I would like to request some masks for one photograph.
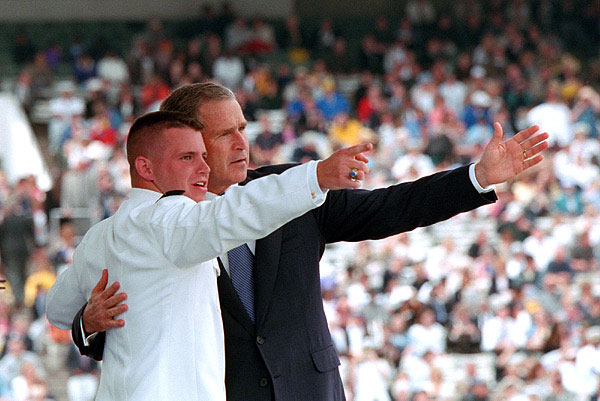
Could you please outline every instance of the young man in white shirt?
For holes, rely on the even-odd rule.
[[[47,316],[51,323],[60,328],[68,328],[79,306],[86,301],[103,269],[108,268],[110,277],[128,288],[127,326],[107,332],[103,369],[96,400],[225,400],[223,330],[216,281],[220,270],[213,258],[248,241],[263,237],[287,222],[322,204],[329,189],[358,187],[368,168],[362,152],[371,149],[370,143],[340,150],[324,161],[308,163],[291,169],[280,175],[273,175],[256,180],[244,187],[233,187],[223,196],[205,203],[209,171],[206,150],[200,131],[200,124],[172,112],[155,112],[141,117],[132,125],[127,142],[127,152],[133,188],[129,197],[114,215],[92,227],[76,250],[73,265],[58,277],[47,298]]]

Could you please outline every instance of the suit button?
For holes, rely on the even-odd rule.
[[[257,336],[256,340],[257,344],[262,345],[264,344],[264,338],[260,336]]]
[[[277,373],[273,375],[273,378],[277,379],[278,378],[282,375],[279,373]]]
[[[259,384],[262,387],[267,387],[268,383],[268,379],[266,378],[261,378]]]

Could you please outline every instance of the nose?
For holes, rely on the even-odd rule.
[[[244,131],[240,130],[236,130],[236,132],[234,136],[233,145],[235,149],[246,149],[247,147],[247,137]]]
[[[197,172],[200,173],[209,174],[210,172],[210,168],[205,159],[204,158],[200,158],[200,160],[198,164],[198,167]]]

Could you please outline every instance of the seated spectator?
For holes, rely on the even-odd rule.
[[[339,35],[339,32],[334,28],[333,21],[329,18],[323,18],[315,35],[312,42],[314,50],[316,51],[317,57],[321,57],[331,51],[333,47],[335,40]]]
[[[356,145],[364,140],[365,136],[365,129],[359,121],[354,119],[351,119],[348,114],[344,112],[340,112],[334,119],[328,134],[332,142],[341,147]]]
[[[108,51],[103,58],[98,61],[97,66],[97,72],[99,77],[108,81],[115,85],[123,83],[129,80],[129,74],[127,65],[123,59],[119,57],[114,51]]]
[[[573,269],[578,272],[586,272],[598,270],[598,261],[595,257],[594,250],[590,242],[589,235],[589,231],[586,231],[579,235],[576,242],[571,249],[571,262]]]
[[[47,292],[55,281],[56,277],[51,261],[48,256],[46,248],[40,247],[33,252],[30,259],[30,264],[32,272],[27,278],[25,282],[24,293],[24,303],[28,308],[32,308],[35,318],[39,318],[45,316],[45,297]]]
[[[7,352],[0,360],[0,379],[10,382],[21,374],[21,366],[25,363],[29,363],[34,367],[36,372],[42,376],[45,374],[43,368],[40,358],[33,351],[27,351],[24,339],[18,335],[14,335],[9,337],[7,344]]]
[[[97,100],[92,104],[93,115],[89,121],[89,139],[92,141],[97,141],[103,144],[107,153],[110,148],[116,145],[119,139],[118,129],[122,121],[120,115],[114,110],[109,107],[105,101]]]
[[[20,374],[11,381],[12,392],[14,401],[45,400],[48,393],[47,386],[44,380],[40,376],[34,363],[24,361],[21,366],[20,370]]]
[[[379,74],[383,73],[383,59],[385,47],[377,42],[373,34],[366,34],[361,41],[361,46],[359,54],[359,65],[361,70],[367,70],[375,74]]]
[[[417,323],[411,326],[408,332],[409,340],[408,348],[410,353],[421,356],[427,352],[431,352],[434,354],[439,354],[445,351],[446,347],[446,332],[442,325],[441,325],[435,321],[435,314],[433,310],[429,308],[425,308],[417,318]]]
[[[574,273],[569,259],[568,250],[563,247],[558,247],[552,259],[549,263],[544,276],[543,280],[545,288],[551,291],[556,291],[565,287],[569,284]]]
[[[140,93],[140,102],[144,113],[157,110],[161,101],[165,99],[170,93],[170,89],[162,77],[154,73],[143,86]]]
[[[33,57],[36,53],[36,48],[30,41],[26,34],[22,32],[18,32],[14,38],[14,43],[13,47],[12,52],[13,59],[16,64],[23,65],[28,63],[32,61]]]
[[[519,338],[519,333],[514,329],[515,323],[514,319],[510,314],[510,307],[507,305],[498,305],[492,318],[487,319],[483,324],[481,332],[481,351],[494,351],[498,353],[509,350],[513,350],[519,343],[524,342],[524,339]]]
[[[52,70],[48,65],[45,56],[44,52],[37,52],[34,57],[32,65],[26,68],[30,71],[32,78],[32,97],[36,99],[42,96],[42,93],[50,88],[54,80],[54,74]]]
[[[226,27],[224,39],[225,43],[225,48],[230,51],[234,52],[241,48],[250,40],[252,36],[252,32],[247,28],[246,20],[242,17],[237,17],[233,22]]]
[[[271,128],[271,124],[267,115],[263,114],[259,119],[261,126],[261,131],[254,140],[251,150],[252,159],[259,165],[266,165],[273,164],[274,157],[277,155],[283,142],[282,139],[281,133],[274,133]]]
[[[265,22],[263,18],[255,18],[253,22],[248,40],[241,46],[237,48],[241,53],[254,55],[267,54],[272,52],[276,49],[275,34],[273,28]]]
[[[538,124],[541,130],[546,130],[552,134],[548,140],[551,145],[555,144],[562,147],[568,146],[573,138],[571,123],[570,109],[560,95],[559,90],[559,83],[556,81],[552,81],[547,85],[546,94],[546,101],[532,108],[527,114],[528,121],[532,124]]]
[[[277,81],[273,80],[269,80],[267,84],[265,89],[265,93],[259,98],[257,106],[261,109],[265,109],[269,110],[280,109],[283,107],[283,100],[280,93]]]
[[[483,120],[484,124],[491,127],[493,122],[491,119],[492,115],[490,108],[491,106],[491,98],[485,91],[475,91],[470,95],[469,100],[463,112],[463,121],[468,129],[472,126]]]
[[[238,88],[241,85],[244,78],[245,69],[241,58],[235,54],[232,50],[226,50],[221,56],[216,59],[213,65],[212,73],[214,78],[225,86],[234,90]]]
[[[54,265],[59,273],[65,268],[72,265],[74,252],[77,244],[75,239],[76,231],[75,226],[70,218],[62,218],[60,221],[59,238],[52,241],[50,245],[52,258]]]
[[[62,60],[62,48],[57,42],[53,42],[48,45],[44,51],[45,58],[48,65],[52,70],[56,70],[59,65],[61,64]]]
[[[50,101],[50,110],[52,114],[52,118],[49,123],[48,128],[48,137],[50,144],[50,149],[53,154],[58,154],[63,141],[63,137],[65,132],[68,128],[73,117],[82,116],[85,111],[85,104],[83,99],[75,95],[76,87],[71,81],[62,81],[57,84],[57,89],[60,93],[59,97],[55,98]]]
[[[526,254],[532,257],[538,270],[541,271],[545,270],[552,258],[556,250],[557,246],[556,241],[545,233],[541,228],[537,227],[533,229],[532,234],[523,241],[523,249]]]
[[[528,335],[527,343],[525,345],[525,350],[536,352],[548,351],[548,342],[549,342],[553,327],[551,320],[541,306],[538,306],[536,310],[532,312],[532,326]]]
[[[582,86],[578,92],[572,110],[573,118],[576,122],[586,124],[590,138],[594,139],[598,139],[600,133],[598,130],[597,123],[600,117],[600,95],[591,86]]]
[[[471,317],[465,304],[457,303],[454,308],[450,316],[450,320],[449,325],[450,329],[448,333],[449,351],[461,353],[473,353],[478,351],[481,338],[481,334],[474,321]]]
[[[76,82],[80,85],[84,83],[90,79],[97,76],[96,64],[89,54],[85,53],[79,55],[73,65],[73,72]]]
[[[388,383],[392,375],[392,369],[387,360],[380,357],[375,349],[371,348],[366,348],[356,368],[354,384],[354,401],[369,401],[373,400],[384,401],[391,401],[388,390]]]
[[[345,39],[338,36],[335,40],[331,51],[326,52],[323,57],[328,69],[331,73],[343,75],[352,73],[356,71],[355,63],[347,48],[347,43]]]
[[[368,88],[366,95],[363,98],[359,100],[357,107],[357,117],[362,123],[370,127],[375,127],[379,125],[381,121],[381,116],[387,106],[381,92],[381,88],[377,85],[373,85]]]
[[[430,157],[422,153],[422,142],[415,140],[409,140],[407,144],[407,153],[399,157],[394,164],[391,171],[392,176],[397,182],[406,181],[410,181],[422,176],[427,175],[433,172],[434,166]]]
[[[468,394],[464,395],[461,399],[461,401],[489,401],[489,395],[490,391],[488,385],[483,381],[477,381],[472,384],[469,390]]]
[[[323,88],[324,92],[322,97],[316,101],[317,108],[322,114],[323,118],[327,121],[332,121],[335,117],[341,113],[349,113],[350,109],[350,106],[345,96],[340,93],[336,90],[335,82],[331,79],[327,78],[323,83]]]
[[[97,362],[90,358],[80,355],[76,347],[71,344],[67,360],[67,364],[70,369],[71,375],[67,382],[67,390],[70,401],[87,401],[93,399],[95,396],[99,382],[99,367]]]
[[[581,195],[581,191],[573,185],[568,185],[560,191],[559,196],[555,199],[554,204],[554,208],[561,213],[569,214],[574,215],[579,215],[583,213],[583,201]]]

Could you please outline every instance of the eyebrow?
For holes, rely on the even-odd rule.
[[[230,133],[236,130],[240,127],[246,127],[248,123],[248,121],[244,119],[239,125],[236,125],[225,129],[221,131],[220,130],[220,134]]]
[[[200,153],[201,152],[193,151],[184,151],[176,154],[176,157],[180,157],[188,155],[195,155]],[[204,153],[206,153],[205,151]]]

